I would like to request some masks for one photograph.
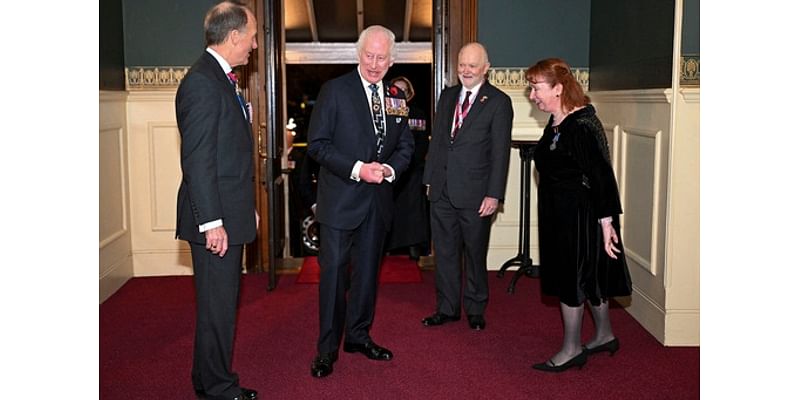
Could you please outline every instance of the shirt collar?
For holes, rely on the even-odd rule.
[[[232,68],[226,60],[220,55],[215,51],[209,47],[208,46],[205,50],[215,58],[222,68],[225,74],[227,74],[232,71]]]
[[[484,82],[481,82],[471,89],[468,89],[471,93],[469,102],[472,103]],[[460,101],[466,95],[467,89],[462,85],[461,91],[459,97]]]
[[[368,87],[373,83],[371,83],[364,78],[361,74],[360,70],[357,66],[357,71],[359,75],[362,85],[368,93],[371,93],[371,89]],[[379,82],[375,83],[378,87],[378,94],[382,94],[383,85],[383,81],[377,81]]]

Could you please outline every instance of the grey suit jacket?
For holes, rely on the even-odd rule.
[[[449,140],[461,85],[444,89],[440,97],[434,121],[431,141],[423,179],[424,184],[430,185],[430,200],[434,202],[439,200],[446,183],[448,197],[455,207],[478,209],[484,197],[492,197],[504,201],[510,153],[513,112],[509,96],[487,82],[484,81],[454,141]]]

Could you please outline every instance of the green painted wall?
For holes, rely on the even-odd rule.
[[[674,0],[478,0],[478,40],[487,47],[492,65],[496,67],[527,67],[542,58],[555,56],[563,58],[574,67],[590,67],[592,90],[669,87],[670,76]],[[100,89],[116,90],[124,88],[124,67],[139,66],[190,66],[204,49],[202,22],[205,13],[217,0],[102,0],[100,6]],[[682,53],[687,54],[700,54],[700,19],[699,0],[684,0],[684,16],[682,38]]]
[[[681,54],[700,54],[700,0],[684,0],[683,5],[684,5],[682,27],[682,36],[681,43],[682,45]]]
[[[674,0],[594,0],[591,4],[590,82],[590,91],[659,88],[667,88],[671,86],[672,74],[672,58],[674,15]]]
[[[544,58],[559,57],[574,67],[589,67],[590,21],[590,0],[478,0],[478,41],[484,45],[489,53],[491,64],[496,67],[527,67]]]
[[[204,50],[203,18],[208,9],[218,2],[217,0],[123,0],[125,55],[125,65],[129,67],[134,66],[191,66]]]
[[[563,58],[573,67],[589,67],[591,90],[615,90],[671,87],[674,13],[675,0],[478,0],[478,40],[487,47],[492,65],[496,67],[527,67],[540,59],[553,56]],[[700,19],[699,0],[684,0],[682,40],[682,54],[700,54]]]

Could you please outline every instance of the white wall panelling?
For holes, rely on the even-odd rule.
[[[99,301],[102,302],[122,286],[133,274],[133,266],[131,251],[130,212],[128,198],[128,183],[129,179],[127,150],[126,105],[127,96],[125,92],[100,91],[99,96],[99,133],[98,140],[99,162],[99,281]]]

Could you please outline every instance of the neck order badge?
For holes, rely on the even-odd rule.
[[[241,92],[238,85],[238,79],[235,73],[231,71],[227,73],[227,76],[232,85],[234,85],[235,90],[237,99],[239,103],[242,108],[245,118],[249,121],[250,119],[249,115],[249,111],[242,96]]]

